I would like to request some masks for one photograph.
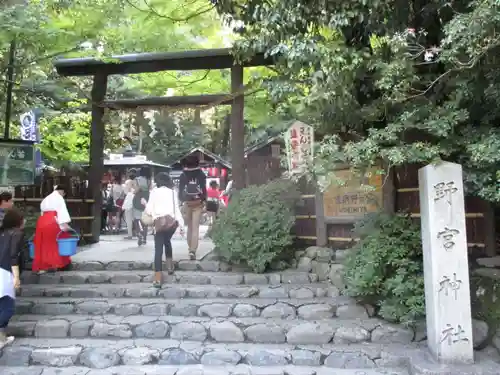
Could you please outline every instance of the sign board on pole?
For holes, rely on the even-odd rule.
[[[288,169],[292,173],[298,173],[303,172],[312,161],[313,159],[314,135],[314,131],[313,127],[299,121],[295,121],[285,133],[285,140],[287,152]]]
[[[30,185],[34,184],[35,172],[35,156],[33,142],[21,141],[0,141],[0,186]]]

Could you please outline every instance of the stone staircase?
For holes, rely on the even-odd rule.
[[[233,269],[219,261],[181,261],[176,264],[176,273],[166,276],[162,289],[153,289],[151,264],[138,262],[85,263],[75,264],[75,271],[40,275],[24,274],[21,296],[17,301],[17,314],[10,324],[10,330],[17,338],[13,345],[4,349],[0,356],[0,375],[19,375],[196,375],[200,374],[239,375],[366,375],[464,374],[468,372],[442,372],[442,368],[429,359],[424,348],[414,341],[417,337],[411,329],[391,324],[370,316],[371,311],[340,295],[338,288],[325,281],[318,281],[318,274],[297,270],[265,274],[255,274]],[[474,368],[471,374],[482,375],[498,374],[497,365],[487,361],[486,367]]]

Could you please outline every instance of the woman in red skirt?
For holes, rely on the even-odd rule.
[[[65,270],[69,268],[71,264],[71,260],[69,256],[60,256],[57,241],[57,235],[60,238],[69,238],[67,233],[58,234],[62,232],[67,232],[71,229],[69,225],[71,220],[64,198],[66,191],[65,185],[57,185],[52,193],[45,198],[41,203],[41,217],[37,220],[34,242],[34,255],[32,271],[42,273],[49,271]]]

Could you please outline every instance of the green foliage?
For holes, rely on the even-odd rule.
[[[147,52],[159,52],[228,47],[235,37],[223,24],[213,5],[205,0],[174,0],[166,2],[161,0],[88,0],[4,1],[0,6],[0,83],[3,88],[6,82],[7,60],[11,41],[16,40],[16,55],[14,67],[14,93],[11,123],[11,137],[19,137],[19,115],[35,107],[46,117],[42,137],[49,140],[43,147],[49,159],[58,160],[62,157],[72,161],[82,161],[88,152],[76,152],[86,140],[75,140],[76,134],[83,135],[90,104],[82,104],[80,109],[84,114],[81,118],[68,113],[67,102],[89,100],[92,81],[91,77],[60,77],[54,72],[53,61],[55,57],[94,57],[106,60],[112,55]],[[194,142],[218,152],[223,151],[216,148],[219,139],[229,139],[229,131],[219,119],[229,114],[228,106],[221,106],[216,115],[213,108],[205,112],[202,123],[195,123],[193,111],[182,108],[162,112],[156,128],[157,134],[151,136],[151,126],[144,126],[140,129],[132,117],[142,117],[140,111],[129,116],[108,115],[107,127],[120,128],[121,135],[129,135],[136,144],[142,143],[142,151],[159,162],[164,162],[192,148]],[[107,96],[112,99],[153,96],[225,93],[230,91],[230,70],[207,70],[203,71],[176,71],[109,77]],[[266,91],[261,91],[247,96],[246,118],[250,129],[262,124],[268,125],[267,116],[271,111]],[[68,128],[67,123],[72,123],[76,128],[74,135],[54,136],[54,132]],[[261,76],[267,72],[262,68],[246,69],[246,75]],[[116,153],[115,133],[104,141]],[[0,112],[5,111],[5,95],[0,95]],[[192,132],[193,128],[204,125],[206,130]],[[0,116],[0,132],[3,127],[4,116]],[[63,150],[56,150],[68,140]],[[170,152],[165,156],[165,147]]]
[[[38,145],[45,160],[53,165],[60,166],[68,162],[79,163],[89,163],[89,158],[91,115],[89,112],[67,112],[57,113],[53,116],[47,116],[40,121],[40,131],[42,135],[42,142]],[[105,135],[105,148],[116,147],[120,142],[118,135],[117,129],[110,126],[106,126]],[[79,104],[72,101],[67,104],[69,111]]]
[[[347,258],[345,266],[345,280],[347,288],[347,294],[379,307],[379,315],[388,321],[400,322],[410,324],[425,314],[425,305],[423,271],[422,248],[419,227],[413,223],[409,217],[391,216],[382,213],[369,215],[357,225],[354,230],[355,237],[359,237],[360,241],[354,246],[352,254]]]
[[[271,98],[281,112],[288,113],[316,127],[318,135],[336,135],[320,145],[322,149],[315,174],[328,173],[336,163],[346,163],[359,170],[381,159],[391,166],[413,163],[427,163],[439,159],[458,162],[464,166],[466,184],[470,192],[492,201],[500,201],[500,174],[498,168],[500,157],[500,41],[497,31],[500,26],[500,3],[496,0],[461,0],[451,3],[438,0],[424,0],[417,3],[399,0],[393,1],[276,0],[271,2],[252,0],[218,0],[218,10],[228,18],[244,23],[236,48],[241,59],[260,50],[278,59],[275,69],[278,74],[269,78],[266,83]]]
[[[226,261],[235,264],[249,265],[255,272],[264,272],[273,261],[279,259],[293,241],[291,229],[295,221],[294,209],[298,194],[292,181],[285,180],[277,180],[261,186],[251,186],[242,190],[233,197],[226,210],[220,214],[215,223],[211,235],[219,255]]]
[[[473,317],[487,323],[489,327],[488,334],[489,338],[485,342],[487,345],[500,327],[500,283],[494,269],[486,269],[478,269],[471,273],[470,281],[471,299],[471,304]]]

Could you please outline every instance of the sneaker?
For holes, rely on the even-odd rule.
[[[153,287],[159,289],[161,289],[162,285],[160,281],[154,281],[153,283]]]
[[[196,260],[196,255],[192,250],[191,252],[190,250],[189,255],[190,260]]]
[[[6,336],[6,334],[2,332],[1,334],[0,332],[0,350],[13,343],[15,339],[14,336]]]

